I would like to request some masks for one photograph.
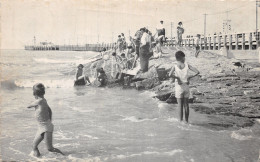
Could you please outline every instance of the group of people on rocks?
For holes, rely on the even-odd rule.
[[[137,30],[133,37],[130,36],[127,41],[125,37],[123,32],[118,37],[116,45],[112,50],[112,57],[115,61],[115,66],[118,71],[116,75],[115,79],[122,81],[125,76],[127,76],[127,70],[132,70],[139,65],[140,70],[138,71],[144,73],[148,71],[149,65],[149,60],[154,59],[161,58],[163,53],[162,48],[163,43],[166,42],[165,32],[165,28],[162,19],[156,27],[156,33],[153,35],[151,31],[144,27]],[[90,83],[89,78],[85,76],[83,78],[80,68],[83,68],[83,65],[79,65],[77,72],[76,77],[75,85],[83,85],[85,81],[85,83]],[[177,43],[180,47],[182,44],[182,34],[184,33],[184,29],[182,26],[182,22],[178,22],[177,33],[178,41]],[[105,61],[105,65],[108,58],[105,57],[111,57],[106,55],[105,56],[106,50],[104,47],[101,52],[101,56]],[[105,79],[103,74],[105,70],[101,70],[101,74],[99,68],[96,73],[101,76],[102,80],[106,80]],[[137,64],[138,61],[141,64]],[[98,77],[100,76],[95,76]]]

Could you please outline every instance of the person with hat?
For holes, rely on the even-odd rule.
[[[88,76],[84,75],[83,74],[83,67],[85,67],[81,64],[80,64],[76,67],[78,68],[75,76],[76,78],[76,80],[74,82],[74,86],[86,85],[87,81],[90,85],[91,83]]]

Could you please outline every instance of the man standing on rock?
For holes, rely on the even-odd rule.
[[[148,30],[146,29],[144,29],[145,32],[143,34],[141,38],[140,53],[140,59],[141,71],[143,72],[147,72],[148,70],[149,62],[150,52],[151,42],[151,38],[149,34],[148,35]]]
[[[157,33],[158,37],[158,41],[160,42],[161,46],[165,40],[165,30],[162,19],[160,22],[160,23],[156,28]]]
[[[182,34],[184,33],[184,29],[182,25],[182,22],[180,22],[178,23],[177,32],[178,42],[178,46],[182,46]]]
[[[135,58],[133,62],[132,69],[135,67],[136,61],[139,57],[140,50],[141,38],[145,30],[145,28],[142,28],[136,32],[134,38],[130,41],[134,41],[133,42],[135,46]]]

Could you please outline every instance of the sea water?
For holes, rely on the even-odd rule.
[[[179,162],[225,162],[234,161],[238,162],[257,161],[259,156],[260,138],[259,120],[253,127],[243,128],[236,130],[216,130],[199,126],[204,122],[209,122],[207,116],[196,113],[191,109],[190,116],[190,123],[186,124],[178,121],[178,111],[175,104],[168,105],[153,98],[154,93],[147,91],[126,90],[119,88],[95,88],[90,86],[72,87],[77,64],[90,62],[92,57],[97,56],[95,52],[28,51],[21,50],[1,50],[1,103],[1,141],[0,159],[7,161],[62,161],[109,161],[114,162],[119,161],[170,162],[174,161]],[[37,125],[34,115],[34,109],[27,109],[28,104],[34,100],[32,93],[32,87],[36,82],[41,82],[47,87],[45,97],[53,112],[53,121],[54,127],[53,140],[54,146],[63,151],[65,156],[48,152],[43,141],[39,146],[41,158],[32,157],[32,142],[37,130]]]

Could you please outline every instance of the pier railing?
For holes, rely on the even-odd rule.
[[[182,45],[182,46],[189,47],[194,47],[198,43],[200,50],[219,50],[224,47],[225,47],[230,50],[254,50],[260,47],[259,36],[260,36],[260,32],[250,32],[246,33],[238,33],[228,34],[214,35],[200,38],[197,43],[197,39],[195,36],[191,36],[188,38],[183,38]],[[177,40],[175,39],[168,39],[165,44],[165,46],[177,46]]]

